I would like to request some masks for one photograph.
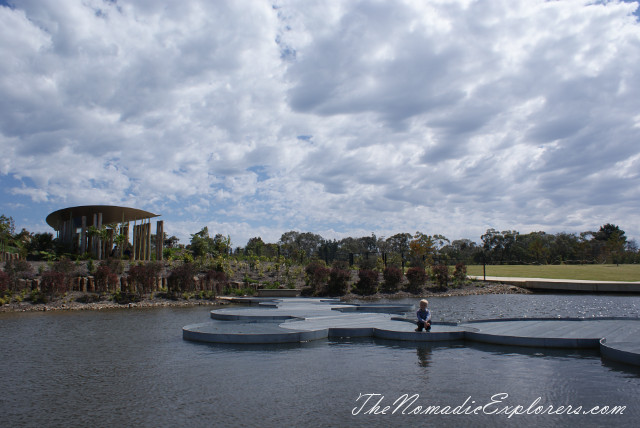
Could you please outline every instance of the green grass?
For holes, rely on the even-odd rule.
[[[600,264],[596,265],[486,265],[486,276],[511,277],[520,277],[562,279],[592,280],[605,281],[629,281],[631,282],[640,281],[640,264],[613,265],[607,264]],[[483,276],[483,265],[469,265],[467,268],[467,275]]]

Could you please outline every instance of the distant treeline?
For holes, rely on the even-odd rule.
[[[605,224],[595,231],[550,234],[543,232],[521,234],[516,230],[500,231],[489,229],[480,238],[480,244],[468,239],[450,240],[442,235],[428,235],[421,232],[396,234],[387,238],[373,235],[355,238],[349,237],[338,240],[329,240],[310,232],[289,231],[283,234],[277,243],[266,243],[259,237],[250,238],[245,247],[230,248],[230,239],[221,235],[210,238],[206,228],[193,235],[190,244],[186,248],[192,250],[194,256],[209,254],[232,254],[248,256],[281,257],[303,262],[313,259],[323,260],[328,264],[337,261],[347,261],[351,264],[371,264],[371,260],[381,261],[386,265],[402,265],[453,264],[461,262],[468,264],[480,263],[497,264],[543,264],[628,263],[638,263],[640,259],[638,247],[634,241],[628,241],[623,230],[612,224]]]
[[[311,232],[290,231],[283,234],[278,242],[270,243],[264,242],[261,237],[250,238],[244,247],[233,247],[229,236],[218,234],[211,237],[207,227],[192,235],[188,245],[180,244],[177,237],[164,235],[164,257],[185,259],[211,256],[262,257],[270,258],[281,257],[302,265],[314,259],[323,260],[328,266],[335,261],[344,261],[352,265],[393,266],[413,266],[437,264],[453,265],[460,262],[467,264],[539,264],[640,263],[640,255],[637,244],[632,240],[627,240],[625,233],[619,226],[609,223],[602,226],[596,231],[549,234],[543,231],[522,234],[514,230],[501,231],[490,229],[480,237],[480,243],[467,239],[450,240],[441,234],[429,235],[421,232],[411,233],[399,233],[389,237],[378,237],[374,234],[362,237],[349,237],[338,240],[327,239]],[[50,233],[31,233],[24,229],[16,234],[13,218],[2,215],[0,219],[0,252],[20,254],[24,258],[36,260],[52,260],[68,253]],[[152,247],[156,240],[152,234]]]

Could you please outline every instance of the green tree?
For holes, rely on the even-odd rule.
[[[214,246],[214,241],[209,235],[208,227],[205,227],[198,232],[191,235],[191,239],[189,248],[191,251],[194,257],[204,256],[213,252]]]
[[[263,248],[265,247],[265,244],[261,237],[254,237],[250,238],[245,247],[245,254],[248,255],[261,256],[263,252]]]

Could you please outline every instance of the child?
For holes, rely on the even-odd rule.
[[[421,332],[423,328],[428,332],[431,330],[431,316],[430,312],[427,308],[429,302],[425,299],[422,299],[419,304],[420,308],[417,312],[417,328],[414,330],[417,332]]]

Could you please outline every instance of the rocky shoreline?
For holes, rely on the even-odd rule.
[[[13,312],[33,312],[56,311],[129,309],[143,309],[169,307],[220,306],[229,304],[229,300],[223,296],[213,299],[186,299],[172,300],[155,296],[146,297],[136,303],[118,304],[105,296],[103,300],[86,303],[79,302],[76,300],[86,294],[79,292],[73,292],[45,304],[33,304],[29,302],[14,302],[0,306],[0,313]],[[452,288],[444,290],[426,290],[419,294],[414,294],[402,291],[392,294],[379,293],[369,296],[363,296],[351,294],[341,297],[344,301],[367,300],[373,301],[382,299],[438,297],[465,296],[491,294],[531,294],[531,291],[521,287],[506,284],[482,282],[474,282],[459,288]]]

